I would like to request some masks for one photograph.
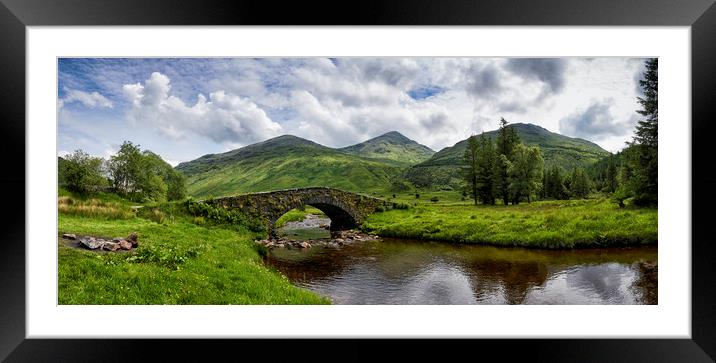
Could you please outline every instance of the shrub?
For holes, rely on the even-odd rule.
[[[439,198],[437,196],[433,196],[430,200],[430,201],[435,203],[439,201]]]
[[[65,159],[60,159],[58,166],[58,179],[61,184],[65,184],[68,190],[82,194],[99,191],[108,185],[107,179],[103,175],[104,167],[103,158],[93,157],[81,150],[77,150],[72,154],[68,155]]]
[[[256,232],[266,232],[266,226],[259,220],[255,218],[251,218],[238,211],[213,206],[205,203],[197,202],[191,199],[189,199],[183,203],[187,209],[188,213],[194,216],[200,216],[217,224],[239,225],[244,226],[250,230]]]

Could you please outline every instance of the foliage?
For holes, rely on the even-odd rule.
[[[498,194],[503,200],[503,204],[507,204],[510,198],[510,193],[511,184],[509,172],[514,155],[515,146],[521,142],[513,127],[507,127],[508,122],[503,118],[500,119],[500,127],[497,133],[496,140],[496,151],[499,159],[495,163],[495,184]]]
[[[514,147],[512,154],[513,159],[508,168],[508,176],[509,184],[508,189],[510,197],[514,204],[518,204],[523,197],[530,203],[533,195],[538,191],[541,186],[543,167],[543,160],[539,148],[525,146],[518,142]]]
[[[570,191],[574,197],[579,198],[586,198],[590,191],[590,181],[588,176],[586,172],[581,168],[575,168],[571,176],[570,181]]]
[[[73,192],[85,194],[99,191],[105,188],[108,184],[107,179],[104,175],[104,168],[103,159],[96,157],[92,157],[81,150],[77,150],[64,158],[58,158],[58,181],[62,184],[69,190]]]
[[[163,202],[161,201],[183,199],[186,195],[184,176],[179,173],[157,155],[147,150],[142,152],[139,145],[135,145],[131,142],[125,140],[117,154],[111,157],[108,165],[111,180],[115,191],[135,201],[148,201]]]
[[[640,120],[635,131],[634,139],[624,151],[625,160],[622,166],[621,177],[624,188],[620,193],[631,197],[636,205],[650,206],[658,204],[658,59],[654,58],[646,61],[646,69],[643,79],[639,81],[644,93],[644,97],[637,97],[642,109],[637,111],[645,118]]]
[[[514,123],[507,126],[513,130],[522,143],[528,146],[538,146],[541,151],[546,167],[559,166],[564,170],[571,170],[575,167],[581,167],[586,168],[611,154],[594,143],[582,139],[566,137],[532,124]],[[457,188],[465,184],[458,172],[463,163],[465,150],[469,141],[463,140],[453,146],[442,149],[433,155],[430,159],[412,166],[406,170],[405,175],[416,187],[436,190],[446,186]],[[495,142],[500,133],[500,129],[484,133]]]
[[[543,178],[544,179],[543,186],[543,198],[548,199],[569,199],[568,191],[564,184],[564,177],[562,173],[562,169],[558,166],[553,166],[549,171],[545,171]]]
[[[474,201],[476,206],[479,199],[483,204],[495,204],[497,190],[496,183],[496,176],[499,171],[497,167],[495,150],[492,140],[486,137],[484,133],[478,138],[474,135],[468,139],[468,146],[465,152],[465,161],[466,165],[463,169],[463,176],[466,182],[467,193]]]
[[[231,210],[188,199],[182,203],[186,208],[189,214],[196,216],[200,216],[216,224],[227,225],[234,225],[245,226],[250,230],[256,232],[266,232],[266,226],[259,220],[245,215],[237,210]]]

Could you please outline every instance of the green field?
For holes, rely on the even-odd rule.
[[[372,214],[363,225],[364,230],[386,237],[434,240],[450,242],[545,248],[574,248],[656,244],[658,236],[657,229],[657,210],[644,208],[620,208],[615,204],[604,199],[553,201],[543,201],[516,205],[476,206],[467,201],[460,201],[455,193],[444,192],[421,195],[419,200],[413,197],[412,208],[405,210],[393,210]],[[409,195],[396,195],[395,200],[407,202],[411,200]],[[429,201],[431,196],[437,196],[440,200],[434,203]]]
[[[330,301],[311,292],[294,286],[282,275],[264,266],[261,256],[265,252],[252,241],[264,235],[240,226],[224,226],[203,218],[186,214],[178,203],[164,205],[159,208],[145,206],[135,217],[128,203],[93,199],[82,200],[65,196],[75,207],[86,206],[71,212],[59,211],[59,236],[65,233],[111,238],[137,232],[139,236],[139,247],[131,251],[119,252],[96,252],[70,246],[58,237],[58,254],[59,304],[326,304]]]

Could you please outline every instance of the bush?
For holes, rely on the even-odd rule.
[[[59,159],[58,170],[58,178],[59,182],[65,184],[67,189],[73,192],[84,194],[99,191],[105,188],[108,184],[107,179],[103,176],[104,166],[103,159],[96,157],[92,157],[81,150],[76,150],[73,154],[69,155],[64,159]]]
[[[439,201],[439,198],[437,196],[433,196],[430,200],[431,202],[435,203]]]
[[[259,219],[251,218],[238,211],[213,206],[205,203],[197,202],[191,199],[189,199],[183,203],[187,209],[188,213],[194,216],[200,216],[217,224],[239,225],[244,226],[250,230],[256,232],[266,232],[266,227]]]
[[[420,198],[420,194],[419,193],[415,193],[415,198],[418,199]]]

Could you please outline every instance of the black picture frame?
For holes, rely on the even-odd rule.
[[[444,358],[455,353],[488,351],[497,354],[500,359],[525,358],[533,360],[595,362],[652,361],[709,362],[716,358],[716,320],[715,243],[709,228],[709,208],[716,202],[714,177],[710,139],[715,131],[711,100],[716,92],[716,7],[713,0],[683,2],[666,0],[602,1],[555,0],[551,1],[512,0],[472,1],[366,1],[346,3],[320,1],[276,3],[258,0],[226,2],[210,1],[129,0],[117,1],[69,0],[0,0],[0,116],[4,133],[0,145],[5,166],[4,173],[0,173],[5,207],[3,242],[0,246],[0,357],[12,361],[89,361],[136,360],[160,356],[164,360],[189,360],[194,353],[205,359],[211,355],[246,350],[260,353],[274,360],[284,357],[299,358],[315,344],[341,353],[309,354],[313,360],[324,358],[346,360],[418,356]],[[692,233],[692,339],[589,339],[469,340],[441,341],[442,349],[432,349],[431,345],[404,340],[336,341],[315,343],[302,340],[280,342],[251,340],[150,340],[120,339],[105,341],[78,339],[43,340],[25,338],[25,221],[25,197],[30,191],[25,186],[25,135],[25,27],[49,25],[418,25],[649,26],[691,26],[692,48],[692,175]],[[680,240],[661,243],[685,243]]]

